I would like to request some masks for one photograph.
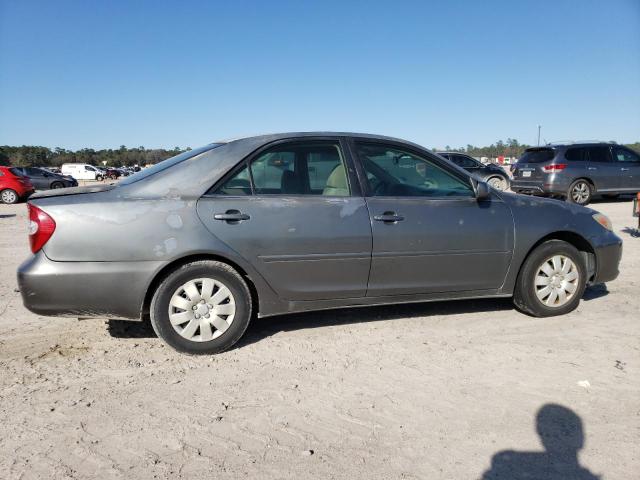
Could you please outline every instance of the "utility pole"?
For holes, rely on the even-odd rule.
[[[541,145],[540,144],[540,137],[541,125],[538,125],[538,131],[537,146]]]

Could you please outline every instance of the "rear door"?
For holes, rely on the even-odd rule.
[[[640,156],[636,153],[624,147],[614,146],[612,149],[614,164],[619,168],[623,183],[622,188],[627,191],[634,192],[640,191]]]
[[[44,190],[49,189],[49,178],[45,176],[44,171],[37,168],[27,167],[23,169],[25,174],[30,180],[36,190]]]
[[[609,145],[600,145],[596,146],[591,146],[587,147],[589,158],[588,166],[587,168],[589,177],[594,183],[598,192],[617,191],[623,188],[623,176],[619,166],[612,161],[611,150]]]
[[[510,210],[495,193],[490,200],[480,202],[476,200],[469,178],[447,167],[435,157],[402,144],[363,140],[354,142],[353,149],[357,154],[362,176],[367,185],[366,198],[372,225],[373,239],[372,261],[367,296],[487,290],[497,289],[503,284],[513,249],[513,220]]]
[[[236,251],[256,268],[281,298],[291,300],[308,300],[359,297],[365,296],[371,256],[371,228],[366,204],[354,179],[354,171],[340,139],[320,137],[278,142],[262,149],[241,164],[197,203],[198,214],[212,234]]]

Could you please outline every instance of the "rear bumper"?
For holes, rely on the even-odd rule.
[[[511,179],[510,189],[516,193],[521,193],[537,195],[566,195],[569,187],[565,182],[558,182],[553,174],[543,179],[533,180]]]
[[[42,251],[29,258],[19,266],[17,274],[18,282],[25,307],[36,314],[54,316],[139,318],[146,291],[154,275],[163,266],[165,262],[55,262],[48,259]]]

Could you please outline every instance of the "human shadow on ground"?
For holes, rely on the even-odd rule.
[[[640,229],[628,227],[626,227],[622,229],[622,232],[627,234],[631,236],[632,237],[636,238],[640,237]]]
[[[584,435],[582,421],[578,415],[570,409],[557,404],[545,404],[538,412],[536,418],[536,429],[545,451],[521,451],[507,450],[496,453],[492,458],[491,467],[482,475],[482,480],[596,480],[600,478],[581,466],[578,459],[578,451],[584,447]]]

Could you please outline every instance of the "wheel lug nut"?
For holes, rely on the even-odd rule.
[[[195,314],[195,318],[198,319],[200,318],[200,315],[199,314]]]
[[[206,319],[210,318],[210,315],[209,314],[205,314],[205,318],[208,318]]]
[[[197,310],[197,306],[194,305],[192,308],[194,311]]]

